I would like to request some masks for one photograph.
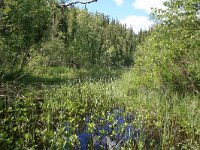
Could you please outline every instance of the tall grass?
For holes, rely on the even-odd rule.
[[[134,114],[134,119],[130,122],[134,127],[141,130],[141,138],[137,141],[131,141],[126,144],[124,149],[167,149],[200,149],[200,109],[199,97],[194,95],[188,94],[181,95],[170,91],[162,91],[158,89],[150,91],[141,88],[136,90],[132,84],[132,77],[129,71],[116,75],[116,71],[111,70],[100,77],[96,71],[92,72],[80,70],[74,70],[55,68],[50,68],[40,76],[33,74],[29,77],[29,86],[23,89],[23,95],[17,95],[11,98],[7,96],[1,98],[1,108],[0,115],[1,119],[0,130],[0,149],[67,149],[74,149],[78,143],[76,132],[82,132],[86,118],[89,115],[91,119],[88,123],[90,133],[97,123],[99,123],[99,118],[105,117],[107,113],[115,108],[123,108],[125,112]],[[40,87],[30,84],[36,78],[51,79],[44,82],[38,80],[38,84],[41,83]],[[91,142],[89,149],[93,148]],[[73,78],[74,83],[68,78]],[[90,78],[85,78],[90,74]],[[116,81],[112,79],[117,77]],[[52,80],[54,81],[52,85]]]

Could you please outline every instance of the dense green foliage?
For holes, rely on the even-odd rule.
[[[0,27],[1,55],[1,73],[6,73],[4,72],[12,73],[16,71],[22,71],[23,67],[29,63],[32,58],[36,55],[40,49],[42,42],[48,37],[51,23],[51,15],[52,9],[50,5],[46,0],[39,1],[35,1],[27,0],[29,1],[20,0],[16,1],[10,0],[1,1],[1,6],[0,10],[1,14]]]
[[[158,22],[157,26],[155,26],[152,33],[140,47],[136,54],[136,63],[135,67],[137,74],[137,81],[139,86],[143,85],[144,87],[149,88],[155,88],[170,89],[174,91],[178,91],[182,93],[189,92],[193,92],[199,95],[200,89],[200,53],[199,49],[200,45],[200,28],[199,30],[200,23],[200,19],[197,14],[200,7],[198,1],[193,0],[191,1],[186,1],[182,0],[180,1],[174,1],[166,2],[165,4],[167,8],[166,10],[156,10],[152,15],[156,22]]]
[[[100,118],[106,118],[106,121],[113,121],[114,116],[106,114],[114,109],[123,109],[122,117],[127,113],[132,113],[133,117],[129,123],[136,129],[140,130],[140,139],[130,140],[120,149],[160,150],[177,149],[200,149],[200,103],[199,99],[200,85],[200,31],[199,4],[198,0],[171,0],[165,3],[166,10],[156,10],[152,13],[152,17],[157,24],[149,31],[140,31],[136,36],[132,29],[128,29],[117,21],[98,13],[94,14],[75,8],[59,8],[54,0],[2,0],[0,4],[0,109],[0,149],[74,149],[80,144],[77,138],[77,131],[80,133],[84,131],[86,116],[91,116],[87,124],[89,133],[99,125],[103,124]],[[92,139],[90,139],[88,150],[93,148]],[[119,132],[124,132],[124,125]],[[108,136],[113,136],[113,132]]]
[[[90,14],[85,10],[81,10],[74,8],[59,8],[55,2],[51,0],[33,1],[18,0],[16,1],[5,0],[1,2],[1,8],[0,6],[1,13],[0,32],[1,56],[0,60],[1,64],[1,70],[0,68],[1,75],[8,74],[12,74],[17,72],[17,76],[24,71],[24,67],[28,67],[30,70],[39,65],[46,66],[61,66],[82,68],[86,68],[96,66],[116,67],[125,66],[131,66],[133,63],[133,52],[135,51],[136,43],[136,37],[132,30],[126,28],[126,26],[122,25],[117,21],[98,13],[94,14]]]
[[[133,73],[126,70],[121,79],[110,81],[102,79],[97,82],[93,82],[87,79],[80,81],[81,75],[75,70],[62,69],[62,73],[77,79],[77,82],[71,82],[66,84],[62,79],[59,68],[55,67],[54,69],[43,75],[45,78],[37,83],[24,87],[20,87],[6,86],[1,85],[1,92],[8,97],[1,97],[1,108],[4,107],[0,112],[1,121],[0,132],[0,145],[1,149],[11,149],[15,148],[22,149],[26,148],[39,149],[62,149],[66,146],[71,149],[74,149],[75,145],[78,144],[76,132],[79,127],[79,132],[83,132],[86,115],[90,114],[92,117],[88,123],[90,133],[96,125],[103,123],[98,119],[106,116],[107,112],[115,108],[123,108],[127,112],[134,114],[134,119],[130,122],[136,129],[142,129],[142,138],[138,141],[130,141],[125,145],[125,149],[131,148],[134,149],[171,149],[169,148],[179,149],[183,148],[188,149],[199,149],[200,145],[200,135],[199,100],[198,96],[188,94],[184,96],[166,91],[164,92],[160,90],[150,91],[143,89],[134,90],[132,83],[131,85]],[[66,132],[66,121],[70,126],[70,132]],[[58,85],[52,85],[50,78],[54,81]],[[19,91],[23,88],[23,94]],[[113,119],[113,115],[108,121]],[[90,148],[92,147],[92,143],[90,143]]]

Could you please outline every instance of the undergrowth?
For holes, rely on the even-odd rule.
[[[187,93],[183,95],[178,94],[171,91],[164,91],[157,89],[150,91],[144,88],[136,90],[132,84],[133,77],[129,71],[125,71],[116,80],[110,77],[114,74],[111,69],[105,78],[100,79],[96,72],[92,72],[64,69],[66,70],[52,68],[42,75],[54,81],[53,84],[47,80],[43,83],[40,79],[43,77],[32,74],[29,79],[23,80],[19,86],[21,92],[16,94],[15,90],[7,83],[1,84],[1,103],[0,116],[1,120],[0,129],[0,149],[75,149],[79,143],[77,137],[77,132],[82,132],[88,115],[91,118],[87,124],[88,128],[88,132],[93,132],[92,130],[100,123],[98,118],[106,118],[107,114],[115,109],[123,109],[124,113],[129,113],[133,114],[130,124],[141,131],[140,138],[135,141],[129,141],[124,145],[124,149],[167,149],[200,149],[200,105],[198,96]],[[73,78],[75,82],[70,81],[64,82],[59,82],[64,77],[69,78]],[[89,73],[97,78],[85,78]],[[38,78],[36,87],[33,79],[33,78]],[[92,142],[90,142],[88,149],[92,149]],[[10,89],[12,95],[4,89]],[[53,80],[55,76],[59,80]],[[107,118],[112,120],[112,115],[111,118]],[[27,80],[27,84],[24,83]]]

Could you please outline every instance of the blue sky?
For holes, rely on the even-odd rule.
[[[108,15],[112,18],[117,19],[122,23],[125,24],[127,24],[128,28],[130,25],[136,33],[137,32],[141,29],[140,28],[144,29],[148,29],[153,23],[149,18],[150,11],[152,7],[161,8],[163,8],[162,2],[166,0],[98,0],[98,2],[96,3],[92,3],[88,5],[87,6],[88,11],[93,12],[98,12],[106,14],[104,15]],[[80,0],[83,1],[91,1],[89,0]],[[86,6],[79,6],[83,8]],[[78,1],[76,0],[70,0],[73,1]]]
[[[119,19],[119,20],[124,19],[124,17],[128,16],[132,14],[139,15],[146,15],[146,13],[142,10],[137,10],[133,8],[132,4],[132,0],[126,0],[126,2],[120,3],[114,0],[98,0],[98,2],[87,5],[88,10],[94,12],[98,11],[99,12],[106,14],[112,17],[112,18]]]

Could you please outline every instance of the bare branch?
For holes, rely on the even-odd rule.
[[[67,4],[62,4],[58,5],[61,7],[67,8],[66,7],[74,5],[79,3],[80,4],[89,4],[95,2],[97,2],[97,0],[90,0],[92,1],[84,2],[79,1],[73,2],[71,2]]]

